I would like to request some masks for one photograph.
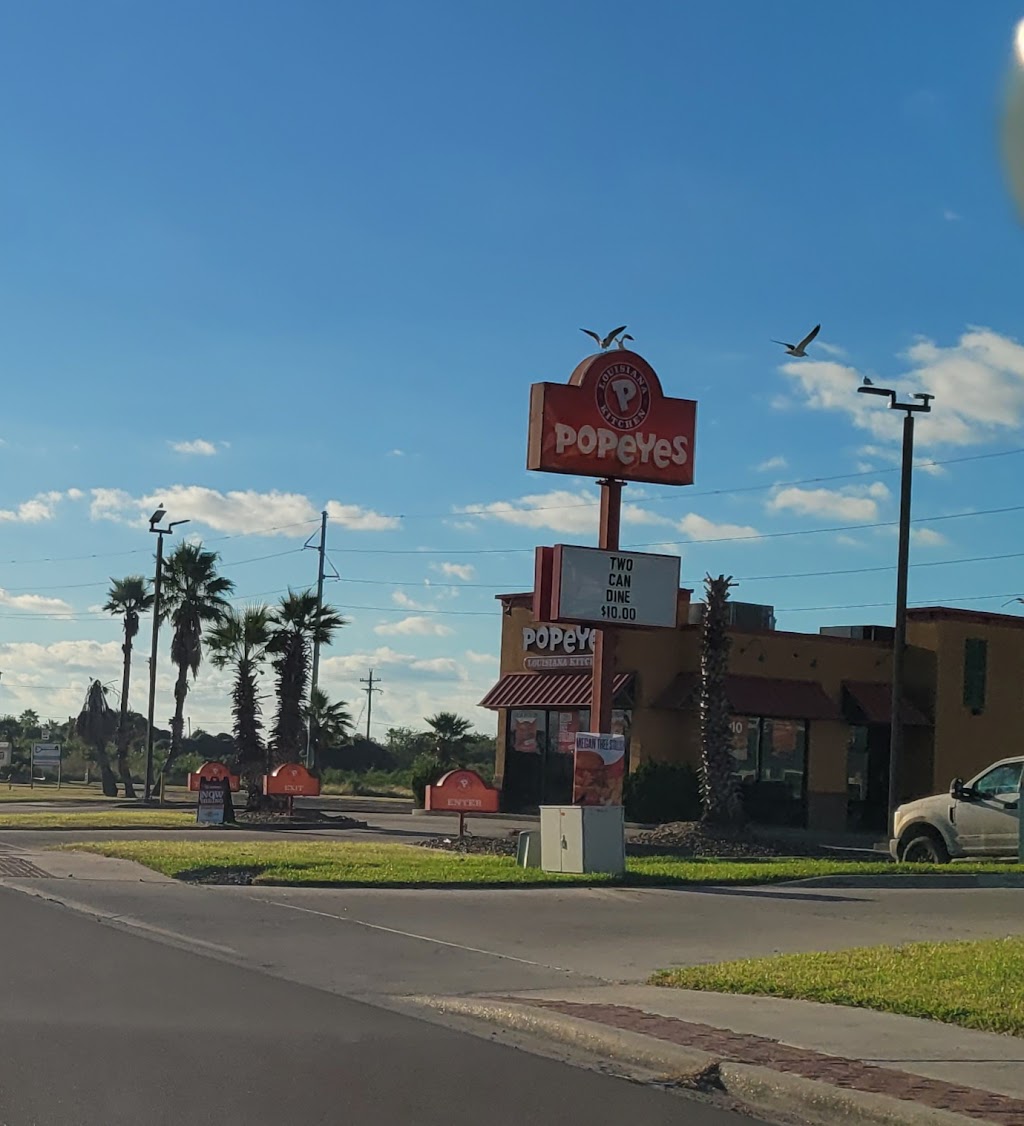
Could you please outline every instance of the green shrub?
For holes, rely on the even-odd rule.
[[[432,784],[443,774],[447,772],[447,767],[443,765],[437,756],[433,754],[420,754],[412,762],[410,784],[418,807],[422,808],[425,801],[425,789],[427,785]]]
[[[627,819],[641,823],[662,823],[672,821],[693,821],[699,819],[701,812],[699,778],[696,770],[688,764],[648,761],[642,763],[626,777],[624,787],[624,802]]]

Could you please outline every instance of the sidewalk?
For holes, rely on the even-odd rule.
[[[1024,1125],[1024,1040],[890,1014],[774,998],[692,992],[645,986],[607,986],[572,990],[530,992],[498,997],[418,998],[416,1003],[457,1018],[469,1018],[536,1035],[707,1090],[723,1091],[757,1109],[795,1114],[820,1122],[904,1123],[915,1126],[978,1122],[1010,1126]]]

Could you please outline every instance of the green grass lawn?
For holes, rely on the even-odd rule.
[[[512,858],[477,855],[466,856],[418,847],[364,842],[304,841],[234,842],[166,840],[77,844],[71,847],[136,861],[173,878],[208,878],[241,870],[252,873],[256,883],[303,885],[361,886],[484,886],[615,883],[611,877],[562,875],[518,867]],[[948,872],[948,867],[807,859],[784,859],[749,862],[680,859],[669,857],[630,858],[624,882],[634,886],[753,884],[795,880],[813,876],[828,875]],[[970,865],[970,871],[1024,870],[1004,865]]]
[[[91,784],[86,785],[81,782],[64,782],[59,790],[54,782],[41,783],[34,787],[19,783],[12,785],[0,781],[0,802],[44,802],[96,800],[101,801],[114,801],[110,798],[105,798],[99,786]]]
[[[130,809],[100,809],[92,811],[0,813],[0,829],[67,830],[174,828],[183,828],[196,825],[196,817],[194,812],[144,808]]]
[[[1024,1036],[1024,993],[1019,986],[1024,977],[1024,938],[1014,937],[996,940],[912,944],[851,949],[839,952],[789,955],[661,971],[652,980],[653,984],[684,989],[777,996],[867,1008],[942,1021],[975,1029]]]

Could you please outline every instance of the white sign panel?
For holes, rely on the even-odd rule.
[[[49,743],[35,743],[32,749],[33,764],[42,767],[55,767],[61,762],[61,745]]]
[[[556,549],[556,575],[555,617],[562,621],[580,621],[606,625],[652,628],[674,628],[677,624],[677,609],[681,559],[677,556],[627,552],[617,552],[560,544]]]
[[[12,746],[10,742],[0,742],[0,767],[9,767],[12,763]]]

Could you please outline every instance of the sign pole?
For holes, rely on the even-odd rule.
[[[614,700],[615,650],[616,634],[606,626],[596,631],[594,648],[592,697],[591,702],[591,729],[598,733],[610,733]],[[621,498],[623,481],[612,478],[599,480],[600,501],[599,547],[603,550],[618,550],[620,537]]]

